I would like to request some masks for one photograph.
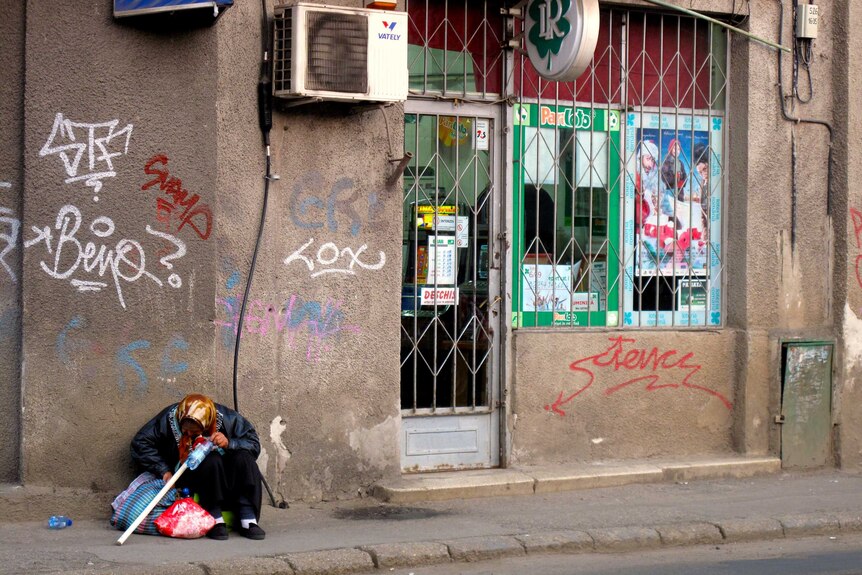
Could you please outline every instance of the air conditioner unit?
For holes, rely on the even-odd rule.
[[[300,2],[294,4],[277,7],[274,14],[273,81],[274,96],[287,99],[308,98],[342,101],[404,101],[408,91],[407,38],[407,14],[403,12],[338,7]]]

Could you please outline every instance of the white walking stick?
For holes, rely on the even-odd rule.
[[[167,481],[165,485],[135,520],[129,527],[120,537],[117,541],[117,545],[122,545],[128,537],[129,537],[145,518],[172,487],[187,468],[187,464],[184,462],[174,475]]]

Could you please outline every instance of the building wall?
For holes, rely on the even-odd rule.
[[[859,470],[862,466],[862,430],[858,424],[862,417],[862,388],[859,383],[862,375],[862,275],[862,197],[855,183],[862,174],[862,156],[857,142],[862,138],[862,102],[858,94],[858,87],[862,74],[862,60],[859,55],[862,44],[862,38],[853,32],[862,21],[862,11],[858,4],[848,1],[843,3],[840,14],[843,18],[837,32],[842,37],[834,63],[836,90],[836,145],[834,221],[836,264],[835,279],[837,308],[834,312],[839,319],[840,359],[836,371],[840,377],[834,395],[838,427],[836,435],[840,465],[845,469]]]
[[[282,178],[271,185],[266,223],[249,302],[252,311],[241,344],[238,385],[240,410],[251,415],[263,440],[264,454],[259,462],[274,489],[287,498],[352,497],[381,477],[398,471],[400,275],[401,267],[401,189],[384,184],[392,169],[389,157],[400,158],[403,147],[403,107],[370,105],[359,108],[328,104],[282,107],[275,115],[271,138],[273,172]],[[258,127],[256,88],[259,73],[260,37],[246,31],[259,29],[260,6],[254,3],[237,3],[217,25],[220,57],[218,79],[218,174],[221,203],[218,213],[221,246],[216,277],[214,346],[218,386],[226,395],[230,389],[234,316],[245,286],[263,192],[264,152]],[[329,273],[347,269],[353,273]]]
[[[737,452],[753,454],[780,453],[780,427],[772,422],[781,409],[781,343],[786,340],[835,340],[832,263],[833,247],[832,220],[826,214],[828,135],[823,127],[785,121],[779,108],[777,51],[732,33],[730,65],[729,130],[726,200],[726,327],[719,330],[582,331],[516,330],[511,428],[514,462],[525,464],[629,457],[676,456]],[[836,22],[841,22],[840,5],[822,1],[820,26],[812,68],[815,96],[808,105],[788,103],[788,112],[832,122],[833,104],[831,61]],[[775,41],[778,36],[778,11],[774,2],[754,0],[744,27],[754,34]],[[790,45],[790,2],[786,2],[783,43]],[[789,92],[791,59],[787,54],[783,62],[784,81]],[[797,141],[796,176],[794,180],[792,137]],[[797,207],[795,219],[790,210],[795,187]],[[663,361],[642,361],[672,353]]]
[[[0,115],[7,145],[0,154],[0,208],[23,215],[22,239],[0,257],[15,273],[0,268],[0,373],[1,441],[16,448],[0,451],[0,480],[116,491],[132,476],[127,441],[156,410],[194,390],[232,407],[235,336],[264,196],[265,155],[258,123],[256,95],[260,57],[260,6],[238,1],[213,27],[172,29],[117,22],[103,0],[30,0],[1,23],[7,64],[0,73]],[[779,453],[780,428],[771,421],[780,408],[782,340],[839,338],[834,399],[838,463],[856,469],[862,460],[859,393],[862,298],[856,265],[858,227],[853,187],[860,109],[853,90],[860,72],[850,0],[822,0],[820,36],[815,44],[814,99],[790,111],[836,125],[833,217],[826,214],[828,137],[823,127],[784,121],[778,104],[776,51],[733,35],[726,204],[726,327],[710,330],[519,330],[513,335],[505,415],[513,465],[730,453]],[[399,474],[399,334],[402,190],[385,183],[403,149],[403,107],[315,105],[279,108],[271,135],[273,179],[241,343],[236,392],[239,408],[257,427],[264,447],[259,463],[278,499],[354,498],[378,479]],[[774,40],[778,26],[776,2],[753,0],[746,28]],[[182,193],[195,212],[182,228],[174,203]],[[694,4],[729,15],[734,2]],[[792,239],[791,193],[795,186],[798,210]],[[798,145],[794,187],[791,137]],[[784,80],[789,85],[790,57],[784,57]]]
[[[23,481],[115,490],[131,477],[128,440],[159,408],[194,390],[206,393],[232,406],[233,341],[262,204],[265,151],[258,126],[256,92],[260,54],[258,5],[240,2],[213,27],[171,29],[114,21],[109,4],[95,0],[61,6],[39,1],[28,4],[24,242],[24,342]],[[264,446],[260,463],[281,498],[351,496],[397,466],[398,382],[397,343],[400,196],[383,183],[391,168],[389,150],[400,158],[400,128],[388,140],[386,122],[399,127],[401,107],[357,109],[320,105],[277,112],[272,146],[274,172],[282,177],[270,186],[270,201],[239,359],[237,391],[240,409],[257,426]],[[187,203],[197,195],[193,216],[185,224],[160,201],[175,202],[184,190]],[[381,270],[365,269],[345,249],[366,265],[386,260]],[[336,248],[340,257],[329,265],[330,252]],[[315,276],[314,271],[348,270]],[[95,147],[86,146],[92,131]]]
[[[0,35],[3,39],[4,65],[0,71],[0,138],[5,144],[0,150],[0,422],[0,442],[4,447],[0,454],[0,482],[12,482],[18,479],[20,430],[20,324],[21,254],[18,243],[20,225],[21,193],[23,182],[23,152],[24,58],[24,7],[19,3],[9,7],[0,23]]]

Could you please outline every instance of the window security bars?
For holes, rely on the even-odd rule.
[[[548,82],[539,77],[523,51],[503,51],[505,21],[500,15],[500,2],[407,1],[410,22],[410,65],[412,96],[511,103],[511,146],[503,160],[513,167],[507,193],[512,216],[512,297],[513,327],[608,327],[720,326],[723,321],[723,285],[725,277],[723,204],[727,169],[725,159],[726,96],[728,87],[728,31],[715,25],[675,14],[604,8],[598,45],[591,67],[575,82]],[[529,33],[517,19],[513,30]]]
[[[575,82],[561,83],[542,80],[523,53],[515,54],[514,70],[513,221],[513,327],[637,326],[644,327],[721,325],[723,263],[722,244],[722,195],[724,176],[724,106],[727,83],[727,33],[722,28],[691,18],[635,11],[603,10],[597,50],[590,68]]]

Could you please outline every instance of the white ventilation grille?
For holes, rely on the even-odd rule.
[[[275,94],[284,93],[292,92],[291,74],[293,67],[292,41],[293,31],[293,11],[281,9],[275,12],[274,21],[274,36],[273,59],[275,63],[274,70],[273,86]]]
[[[302,100],[367,101],[404,101],[408,91],[407,50],[407,18],[405,13],[356,8],[336,7],[300,2],[276,8],[274,15],[273,40],[273,94],[279,98]]]
[[[368,20],[366,16],[348,14],[314,11],[307,14],[308,37],[307,42],[307,60],[308,64],[306,85],[308,89],[341,92],[364,93],[368,92]]]

